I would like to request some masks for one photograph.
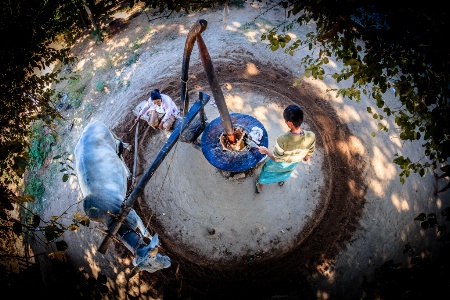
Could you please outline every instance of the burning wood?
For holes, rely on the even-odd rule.
[[[246,135],[245,130],[240,127],[234,127],[233,129],[234,133],[233,137],[234,137],[235,141],[234,141],[227,136],[226,133],[221,134],[220,139],[221,146],[223,151],[241,151],[245,149],[246,148],[246,144],[244,140],[244,139]]]

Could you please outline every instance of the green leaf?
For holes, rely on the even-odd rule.
[[[47,241],[52,241],[63,234],[63,230],[60,229],[54,226],[47,226],[46,228],[45,226],[44,234],[46,238]]]
[[[85,216],[86,217],[84,217],[80,220],[80,224],[86,227],[89,227],[90,221],[90,219],[89,218]]]
[[[422,222],[421,222],[420,226],[421,224],[421,226],[424,230],[428,229],[430,225],[428,221],[424,221]]]
[[[79,229],[79,226],[75,224],[71,224],[67,229],[70,231],[75,231]]]
[[[16,203],[20,203],[33,202],[35,201],[35,197],[33,195],[27,194],[23,196],[18,196],[13,198]]]
[[[425,176],[426,172],[425,169],[421,168],[419,171],[419,173],[421,177]]]
[[[413,219],[416,221],[421,221],[421,222],[426,220],[426,215],[425,213],[421,213]]]
[[[66,182],[68,180],[69,176],[68,174],[64,174],[62,178],[63,182]]]
[[[384,102],[381,98],[377,98],[376,100],[376,104],[378,108],[382,108],[384,106]]]

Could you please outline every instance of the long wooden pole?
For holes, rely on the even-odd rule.
[[[221,117],[222,124],[229,141],[234,144],[235,140],[235,136],[233,127],[228,109],[225,101],[224,96],[217,78],[215,74],[214,68],[208,51],[205,43],[201,35],[196,36],[197,43],[199,50],[201,59],[213,96]]]
[[[196,22],[191,28],[188,33],[185,44],[183,55],[182,65],[181,80],[181,94],[180,99],[182,107],[181,112],[183,116],[187,113],[189,105],[189,99],[187,91],[187,87],[189,66],[190,58],[193,47],[197,36],[201,34],[207,27],[207,22],[201,19]]]
[[[108,230],[107,236],[104,239],[98,249],[99,253],[105,254],[109,246],[113,240],[116,234],[128,215],[138,196],[143,192],[146,185],[155,172],[177,141],[182,133],[189,125],[202,108],[209,102],[210,96],[203,93],[203,99],[196,101],[182,121],[174,130],[159,152],[152,164],[147,170],[137,184],[128,198],[122,206],[118,214],[118,218],[114,220]]]

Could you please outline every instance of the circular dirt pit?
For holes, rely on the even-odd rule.
[[[255,194],[255,182],[260,171],[261,163],[247,172],[232,174],[217,169],[206,160],[202,152],[191,143],[177,142],[152,176],[135,208],[153,232],[158,233],[161,243],[160,251],[172,259],[172,267],[152,274],[141,271],[141,279],[150,282],[168,297],[225,298],[229,297],[240,298],[272,295],[295,290],[306,297],[309,293],[305,279],[310,271],[332,259],[345,246],[358,223],[363,205],[366,188],[362,176],[364,165],[360,155],[352,151],[352,137],[346,125],[341,123],[323,95],[315,94],[314,89],[303,84],[293,87],[294,77],[272,65],[262,64],[249,58],[245,60],[243,54],[242,61],[231,65],[227,62],[215,62],[215,70],[230,113],[248,114],[260,121],[268,132],[269,149],[273,149],[276,137],[287,130],[281,113],[287,105],[295,103],[302,107],[305,113],[303,128],[315,132],[317,140],[316,150],[309,164],[300,163],[282,188],[275,184],[265,186],[261,194]],[[142,120],[138,127],[137,182],[152,163],[171,133],[153,129]],[[204,109],[209,122],[220,116],[201,66],[193,66],[189,78],[189,100],[197,99],[200,90],[212,97]],[[173,77],[157,84],[162,92],[171,96],[179,105],[179,77]],[[134,141],[135,131],[129,131],[135,118],[131,113],[114,131],[127,142]],[[133,166],[133,153],[125,153],[128,166]]]

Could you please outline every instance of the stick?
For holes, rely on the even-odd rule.
[[[138,142],[138,130],[139,126],[136,126],[135,137],[134,157],[133,163],[132,180],[132,186],[134,187],[136,176],[136,170],[137,160]]]
[[[98,227],[96,227],[96,229],[105,235],[108,236],[108,232]],[[111,236],[111,239],[120,244],[124,244],[114,236]]]
[[[139,122],[140,118],[139,119],[135,121],[135,122],[130,129],[129,132],[131,132],[131,130],[135,127],[138,122]]]

